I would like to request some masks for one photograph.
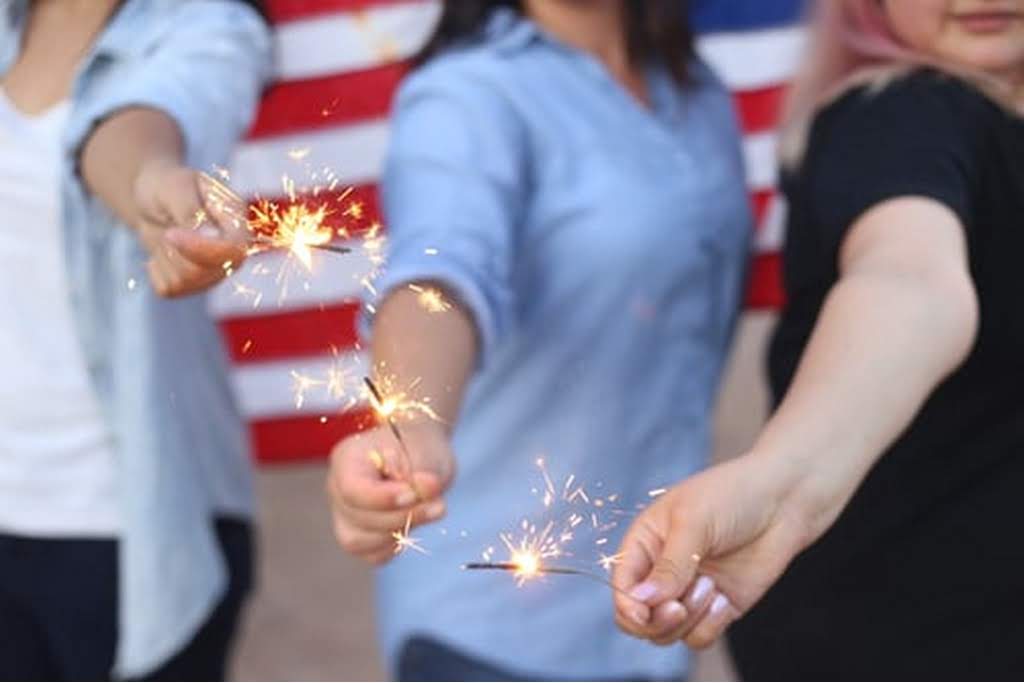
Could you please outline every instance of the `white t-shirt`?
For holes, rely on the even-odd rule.
[[[0,533],[45,537],[109,537],[117,534],[120,524],[112,435],[101,413],[73,325],[64,254],[60,199],[61,137],[70,106],[67,101],[36,117],[20,113],[0,88]]]

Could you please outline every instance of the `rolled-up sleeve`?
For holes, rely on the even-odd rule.
[[[176,121],[185,140],[187,163],[199,169],[226,162],[234,145],[250,124],[264,85],[272,73],[270,29],[254,10],[242,3],[229,0],[185,0],[165,15],[153,20],[162,23],[141,28],[155,36],[136,58],[120,61],[112,72],[99,83],[86,102],[86,112],[75,117],[78,124],[72,132],[71,149],[79,150],[96,125],[117,111],[129,107],[148,107],[164,112]]]
[[[435,281],[456,297],[474,318],[480,341],[481,365],[513,321],[515,296],[512,282],[518,229],[525,208],[526,136],[522,121],[500,92],[482,77],[448,72],[444,63],[412,76],[404,85],[398,97],[392,139],[382,185],[384,212],[390,240],[387,267],[376,288],[379,298],[410,282]]]

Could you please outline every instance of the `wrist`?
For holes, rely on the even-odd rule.
[[[168,155],[152,156],[143,161],[139,166],[135,176],[133,187],[135,197],[140,206],[144,208],[149,206],[153,201],[168,175],[177,171],[183,167],[180,160]]]
[[[403,431],[419,432],[427,435],[432,438],[448,441],[451,436],[452,430],[451,426],[440,419],[417,410],[400,415],[396,414],[392,418],[399,429]]]
[[[767,488],[765,495],[774,506],[776,518],[784,519],[793,530],[799,552],[818,540],[836,520],[855,489],[855,485],[847,486],[839,472],[831,470],[827,462],[801,457],[792,451],[773,449],[759,442],[745,457],[754,471],[754,478]]]

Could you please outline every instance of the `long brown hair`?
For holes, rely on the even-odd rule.
[[[684,0],[623,0],[627,16],[627,45],[631,61],[637,65],[656,62],[665,66],[680,86],[690,81],[688,65],[694,54],[694,43],[688,15],[688,3]],[[434,34],[413,61],[419,66],[449,47],[480,40],[483,28],[492,12],[500,8],[507,8],[523,13],[523,0],[444,0],[443,12]]]

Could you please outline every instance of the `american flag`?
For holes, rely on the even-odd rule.
[[[376,189],[388,140],[388,118],[392,95],[406,68],[406,62],[428,38],[440,9],[439,0],[269,0],[277,51],[276,82],[267,92],[251,130],[232,161],[231,184],[244,195],[271,198],[283,194],[281,175],[286,173],[298,182],[329,167],[338,181],[335,193],[354,188],[340,205],[347,226],[357,232],[381,220]],[[365,290],[359,281],[373,267],[359,249],[347,256],[321,254],[315,271],[281,298],[272,277],[284,256],[275,252],[257,256],[211,296],[211,308],[221,325],[233,364],[234,382],[240,406],[250,425],[256,459],[268,463],[323,457],[339,439],[373,420],[364,406],[346,406],[327,391],[310,391],[298,407],[294,395],[295,374],[323,377],[340,362],[358,371],[368,365],[368,357],[359,347],[355,324]],[[743,128],[748,183],[759,226],[749,303],[754,308],[776,307],[783,299],[778,276],[784,207],[776,197],[775,126],[780,101],[801,53],[805,36],[799,23],[801,0],[693,0],[699,51],[734,93]]]

